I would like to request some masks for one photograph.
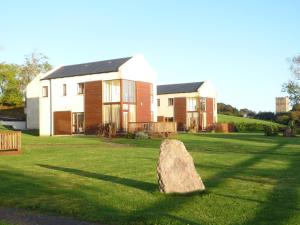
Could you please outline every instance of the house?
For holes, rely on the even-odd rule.
[[[68,135],[81,133],[90,134],[96,134],[99,124],[103,124],[111,122],[116,124],[118,131],[126,131],[129,122],[147,122],[156,121],[157,115],[156,102],[155,104],[156,94],[155,74],[153,70],[146,60],[142,55],[137,55],[132,57],[115,59],[74,65],[61,66],[45,74],[37,76],[26,88],[26,106],[25,110],[27,121],[27,129],[39,129],[40,135]]]
[[[211,129],[213,125],[217,123],[217,101],[216,99],[217,95],[216,90],[213,86],[208,80],[203,82],[185,83],[176,84],[160,85],[157,86],[157,109],[158,121],[176,121],[178,130],[194,129],[197,131],[202,130]]]

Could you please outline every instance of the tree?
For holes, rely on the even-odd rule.
[[[11,105],[18,105],[22,104],[22,95],[20,91],[20,83],[18,79],[16,77],[20,70],[18,65],[12,64],[1,63],[0,66],[0,104]]]
[[[290,69],[294,77],[294,79],[292,80],[290,80],[282,85],[282,91],[287,93],[289,95],[289,99],[292,106],[293,106],[300,103],[300,86],[299,82],[300,78],[300,55],[297,55],[291,59],[291,64]]]
[[[300,86],[297,81],[296,81],[291,80],[286,83],[284,83],[282,87],[282,91],[287,93],[289,96],[290,104],[293,106],[300,103]]]
[[[25,57],[25,61],[21,68],[18,78],[20,81],[20,85],[21,91],[24,95],[26,87],[38,74],[47,72],[48,71],[52,69],[52,67],[49,63],[48,61],[48,57],[42,54],[43,53],[37,53],[35,52],[31,54],[26,56]]]
[[[292,72],[298,81],[299,79],[300,81],[300,55],[296,55],[298,56],[293,57],[291,61],[291,65],[290,68]]]

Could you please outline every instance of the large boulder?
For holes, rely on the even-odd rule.
[[[181,141],[175,140],[171,140],[167,139],[160,145],[160,153],[157,168],[157,172],[160,191],[166,193],[187,193],[206,190],[202,181],[195,168],[194,164],[193,159],[186,149],[184,145]]]

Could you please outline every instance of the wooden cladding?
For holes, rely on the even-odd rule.
[[[183,131],[185,127],[186,123],[186,113],[187,115],[186,108],[186,98],[184,97],[176,97],[178,98],[174,98],[174,119],[177,123],[177,128],[179,131]]]
[[[54,115],[54,135],[71,135],[72,133],[71,111],[57,111],[53,113]]]
[[[152,85],[151,83],[136,81],[136,122],[151,122],[151,99],[152,89]]]
[[[85,85],[84,105],[85,119],[85,133],[88,134],[96,134],[96,133],[98,129],[98,125],[102,123],[102,81],[94,81],[92,82],[86,82]]]
[[[14,132],[12,131],[3,131],[5,132],[0,132],[0,155],[5,154],[16,153],[20,152],[21,148],[21,132],[19,131]]]

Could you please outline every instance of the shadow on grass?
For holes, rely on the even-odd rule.
[[[81,170],[72,168],[69,168],[54,166],[49,165],[37,164],[38,166],[49,169],[61,171],[89,178],[92,178],[104,181],[106,181],[131,187],[145,191],[149,192],[153,192],[158,190],[158,185],[156,184],[151,183],[142,181],[138,181],[133,179],[125,178],[121,178],[116,176],[100,174]]]
[[[34,136],[39,136],[39,130],[23,130],[22,133],[27,135]]]

